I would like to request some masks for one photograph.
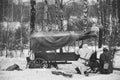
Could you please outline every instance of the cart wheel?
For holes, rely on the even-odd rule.
[[[48,68],[48,64],[46,60],[42,58],[36,58],[35,61],[35,65],[38,65],[40,69],[41,68]]]

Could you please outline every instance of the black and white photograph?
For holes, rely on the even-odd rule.
[[[0,80],[120,80],[120,0],[0,0]]]

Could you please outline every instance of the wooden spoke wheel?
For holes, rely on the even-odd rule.
[[[48,64],[46,60],[42,58],[36,58],[34,62],[37,67],[42,68],[48,68]]]

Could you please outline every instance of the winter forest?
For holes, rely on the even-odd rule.
[[[0,80],[119,80],[120,78],[120,0],[0,0]]]
[[[119,17],[120,19],[119,11],[120,13],[119,8],[120,8],[118,4],[119,2],[119,0],[109,0],[99,1],[91,0],[91,2],[88,2],[87,9],[87,25],[85,26],[83,21],[84,19],[84,12],[83,14],[84,6],[83,1],[81,0],[73,1],[75,0],[65,1],[64,3],[64,0],[58,0],[59,2],[60,3],[56,4],[54,0],[51,0],[46,3],[44,2],[47,0],[42,0],[37,2],[35,7],[36,11],[35,20],[35,31],[40,31],[45,30],[49,31],[58,30],[60,24],[61,25],[63,25],[63,27],[62,27],[64,31],[81,31],[85,29],[85,27],[88,29],[90,29],[93,25],[94,24],[98,26],[98,25],[102,25],[103,29],[103,37],[102,41],[104,45],[105,44],[112,46],[120,46],[120,33],[119,22],[120,24]],[[0,0],[0,49],[2,50],[6,49],[13,50],[17,49],[21,50],[25,48],[29,48],[29,44],[30,28],[30,20],[31,16],[30,9],[31,11],[30,1],[25,2],[21,0]],[[47,6],[46,13],[47,16],[45,16],[45,6]],[[60,23],[61,15],[62,17],[62,24]],[[56,13],[58,17],[56,18]],[[56,9],[56,5],[58,5],[57,7]],[[55,26],[57,26],[58,24],[58,27]]]

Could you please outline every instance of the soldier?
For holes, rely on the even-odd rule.
[[[32,61],[33,61],[35,57],[33,52],[31,51],[29,51],[26,57],[26,59],[27,63],[26,68],[30,68],[30,65]]]
[[[26,56],[26,62],[27,60],[26,68],[29,68],[29,64],[31,60],[30,59],[30,51],[29,51]]]
[[[72,63],[74,67],[78,74],[87,74],[85,73],[88,68],[85,64],[85,63],[89,61],[90,56],[92,55],[93,51],[91,48],[89,48],[87,44],[84,44],[82,48],[81,48],[75,53],[78,53],[76,54],[80,56],[78,60]]]

